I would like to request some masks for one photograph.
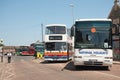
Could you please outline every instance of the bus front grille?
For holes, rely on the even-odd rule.
[[[103,65],[103,62],[98,62],[88,61],[84,61],[84,64],[87,65]]]

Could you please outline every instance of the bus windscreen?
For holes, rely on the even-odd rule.
[[[101,23],[103,22],[102,21],[98,22],[97,20],[97,22],[93,21],[89,22],[91,21],[87,22],[87,21],[85,22],[76,22],[75,37],[75,47],[78,48],[111,48],[111,40],[110,29],[111,23],[106,21],[106,22]]]

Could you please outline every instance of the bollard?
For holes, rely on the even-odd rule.
[[[3,62],[3,54],[1,57],[1,62]]]
[[[1,62],[3,62],[3,53],[0,53],[1,58]]]

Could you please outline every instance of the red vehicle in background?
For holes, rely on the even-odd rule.
[[[34,47],[30,46],[25,46],[21,48],[21,49],[20,55],[34,55],[35,54],[35,50]]]

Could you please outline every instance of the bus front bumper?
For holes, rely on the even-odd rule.
[[[73,61],[75,66],[83,66],[81,65],[86,66],[110,66],[111,67],[113,63],[112,62],[111,60],[103,61],[79,61],[75,60],[77,61]]]

